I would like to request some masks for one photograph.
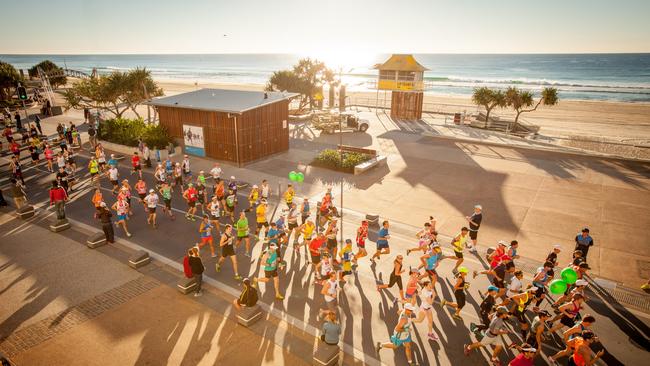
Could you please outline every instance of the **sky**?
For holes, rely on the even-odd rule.
[[[369,53],[535,53],[650,52],[650,0],[329,0],[316,1],[298,0],[42,0],[20,1],[0,0],[3,17],[0,23],[0,54],[12,54],[217,53],[296,53],[316,56]]]

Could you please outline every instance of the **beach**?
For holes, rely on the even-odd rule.
[[[558,105],[551,107],[540,106],[537,111],[522,114],[521,118],[526,122],[541,126],[540,134],[547,136],[560,137],[578,136],[593,138],[606,138],[613,141],[638,144],[650,144],[650,103],[646,102],[588,101],[580,100],[560,100]],[[165,95],[172,95],[202,88],[219,88],[253,90],[262,90],[265,86],[261,84],[211,83],[198,83],[164,79],[158,79],[159,86],[163,88]],[[424,102],[425,110],[429,107],[447,112],[461,112],[473,113],[480,109],[468,97],[456,96],[430,95],[425,94]],[[370,101],[374,103],[378,93],[370,92],[349,92],[351,101]],[[513,118],[515,114],[509,109],[497,109],[491,113],[500,117]],[[383,92],[380,92],[380,99],[383,99]],[[390,101],[390,93],[386,96]]]

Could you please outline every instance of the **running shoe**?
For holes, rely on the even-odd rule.
[[[650,284],[648,283],[647,283],[641,286],[642,291],[643,290],[650,290]]]
[[[455,314],[452,314],[452,317],[458,320],[462,320],[461,321],[464,319],[459,315]]]
[[[212,255],[211,253],[211,257],[213,258],[216,258],[217,256],[217,255],[213,253]]]
[[[376,348],[376,353],[379,354],[379,350],[380,351],[382,347],[381,342],[377,342],[376,345],[375,350]]]
[[[238,274],[237,273],[234,277],[234,279],[238,281],[242,280],[242,277]]]
[[[470,352],[470,350],[467,344],[463,344],[464,355],[467,356],[469,356]]]
[[[473,273],[473,279],[475,279],[478,275],[478,271],[474,270]]]
[[[221,268],[219,264],[216,264],[215,266],[216,272],[220,272]]]
[[[279,300],[283,300],[284,298],[284,296],[280,295],[276,295],[276,299]]]
[[[447,303],[447,301],[443,299],[440,301],[440,304],[443,308]]]
[[[131,233],[127,233],[127,237],[130,237],[128,238],[132,237],[132,234]]]
[[[198,292],[194,294],[195,297],[199,297],[202,296],[202,292]]]
[[[472,322],[471,324],[470,322],[470,326],[469,328],[472,333],[475,333],[476,331],[477,326],[476,324]]]
[[[428,338],[433,341],[437,341],[439,340],[437,336],[433,333],[428,333]]]

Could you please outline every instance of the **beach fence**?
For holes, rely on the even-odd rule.
[[[625,143],[627,142],[616,141],[602,137],[570,136],[566,138],[554,138],[563,146],[573,147],[596,152],[614,155],[629,158],[646,160],[650,160],[650,141],[644,141]]]
[[[468,104],[452,104],[428,102],[424,102],[422,108],[423,113],[443,115],[453,116],[459,113],[478,113],[479,109],[476,105]],[[358,108],[356,109],[366,108],[370,111],[372,109],[385,109],[390,110],[391,106],[391,100],[387,98],[349,97],[348,103],[348,107]]]

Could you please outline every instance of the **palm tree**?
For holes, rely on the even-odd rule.
[[[472,99],[475,104],[482,106],[486,109],[486,127],[489,122],[489,117],[492,110],[496,107],[502,108],[506,106],[506,98],[504,93],[500,90],[494,90],[487,87],[475,88],[472,97]]]
[[[516,114],[514,122],[516,127],[519,117],[523,113],[535,111],[542,103],[547,106],[552,106],[557,104],[559,100],[556,88],[545,88],[542,90],[540,99],[535,104],[533,92],[529,91],[521,90],[515,87],[509,87],[505,94],[506,103],[515,110]],[[534,105],[534,108],[528,108]]]

